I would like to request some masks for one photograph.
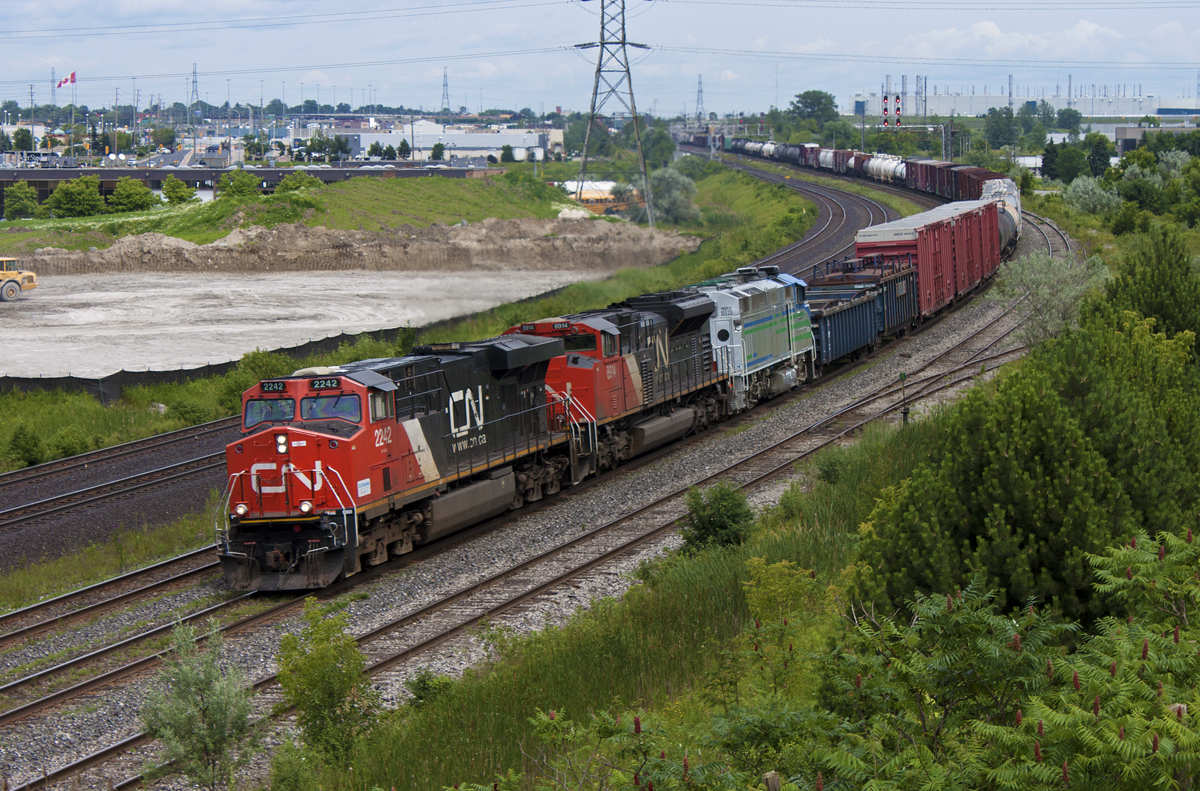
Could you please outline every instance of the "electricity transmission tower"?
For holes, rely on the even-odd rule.
[[[697,129],[701,129],[704,125],[707,117],[704,108],[703,90],[702,75],[698,75],[698,84],[696,106],[696,125]]]
[[[195,114],[198,112],[196,107],[199,103],[197,70],[197,66],[194,62],[193,67],[193,72],[191,80],[191,89],[189,102],[189,106],[192,110],[193,117],[189,120],[193,123],[195,122]]]
[[[450,103],[448,81],[448,68],[444,67],[442,92],[441,107],[443,111],[449,111],[450,107]]]
[[[625,25],[625,0],[601,0],[600,41],[577,45],[579,49],[599,48],[591,103],[580,166],[576,197],[579,197],[588,178],[607,177],[613,180],[624,180],[632,184],[640,181],[649,223],[653,228],[654,218],[650,186],[643,152],[641,131],[642,123],[637,113],[632,85],[627,48],[649,49],[645,45],[627,42]],[[632,126],[636,151],[625,152],[612,139],[605,122],[604,107],[611,101],[616,101],[628,116]],[[601,162],[592,147],[606,154],[606,161]],[[635,156],[636,162],[628,161]]]

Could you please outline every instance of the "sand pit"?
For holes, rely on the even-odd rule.
[[[41,275],[39,288],[10,303],[0,303],[0,322],[5,340],[5,354],[0,359],[0,374],[20,377],[65,376],[97,377],[124,370],[163,370],[195,367],[239,358],[244,352],[296,345],[322,337],[402,326],[418,326],[545,292],[574,282],[605,277],[608,271],[390,272],[385,271],[285,272],[269,274],[215,273],[107,273],[101,277],[86,275]]]

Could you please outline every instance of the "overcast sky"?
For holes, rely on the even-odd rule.
[[[0,34],[0,97],[28,105],[30,83],[37,104],[49,102],[52,67],[60,79],[74,70],[80,104],[112,106],[115,88],[126,105],[137,88],[143,108],[151,95],[187,102],[187,80],[197,63],[200,99],[258,104],[282,96],[292,106],[302,98],[366,104],[369,95],[384,105],[440,107],[443,69],[448,68],[451,106],[588,110],[597,52],[573,46],[598,40],[601,0],[359,0],[358,4],[307,0],[129,0],[5,0],[6,24]],[[629,49],[637,108],[665,116],[695,111],[698,75],[703,77],[705,111],[760,111],[811,88],[832,92],[843,110],[852,91],[876,91],[889,73],[898,88],[901,75],[928,75],[929,89],[996,92],[1012,72],[1018,94],[1065,91],[1069,74],[1077,85],[1108,84],[1126,92],[1181,98],[1172,105],[1195,106],[1200,53],[1200,5],[1194,0],[842,0],[723,2],[716,0],[627,0],[627,37],[652,49]],[[69,87],[58,93],[59,105],[70,102]]]

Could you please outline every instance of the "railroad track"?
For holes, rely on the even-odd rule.
[[[646,505],[563,544],[459,590],[411,613],[407,613],[356,639],[369,659],[368,674],[378,677],[448,641],[459,638],[486,619],[494,619],[603,564],[624,555],[674,530],[684,509],[683,496],[689,487],[680,487]],[[993,369],[1021,351],[1017,348],[997,354],[989,352],[1004,335],[987,338],[984,333],[1001,320],[1003,315],[956,346],[913,370],[908,386],[917,390],[897,399],[897,382],[888,383],[832,415],[693,484],[702,486],[726,479],[745,489],[761,485],[793,470],[795,463],[871,422],[876,421],[921,398],[967,382]],[[102,766],[106,775],[132,774],[112,788],[130,787],[139,782],[145,755],[130,759],[127,754],[151,741],[143,734],[136,734],[16,788],[33,790],[40,783],[56,783]],[[274,675],[258,679],[253,686],[260,694],[260,712],[279,701]],[[980,337],[966,362],[942,365],[953,351]],[[346,589],[343,585],[368,581],[383,570],[381,566],[327,590],[329,596]],[[292,601],[255,616],[257,624],[280,615]],[[82,781],[91,784],[104,782],[91,776]]]
[[[150,488],[169,484],[224,468],[224,452],[210,454],[129,477],[76,490],[60,495],[0,511],[0,532],[17,530],[44,519],[71,510],[134,494]]]
[[[0,493],[15,487],[69,474],[102,463],[130,457],[172,445],[200,440],[237,427],[241,416],[232,416],[207,423],[134,441],[9,472],[0,474]]]
[[[1022,210],[1022,214],[1026,219],[1025,228],[1027,234],[1030,229],[1036,231],[1042,237],[1046,244],[1048,253],[1051,257],[1066,257],[1074,255],[1074,250],[1070,237],[1047,218]]]

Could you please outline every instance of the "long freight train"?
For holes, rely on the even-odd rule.
[[[259,383],[243,394],[243,436],[226,448],[228,479],[216,525],[220,560],[227,583],[236,590],[318,589],[459,529],[542,498],[819,377],[824,366],[874,348],[886,337],[901,335],[991,278],[1015,231],[998,220],[1006,211],[1002,199],[971,200],[858,232],[855,258],[823,265],[806,282],[772,267],[751,267],[675,292],[643,295],[604,309],[521,324],[490,340],[422,346],[406,357],[365,360],[333,368],[307,369]]]

